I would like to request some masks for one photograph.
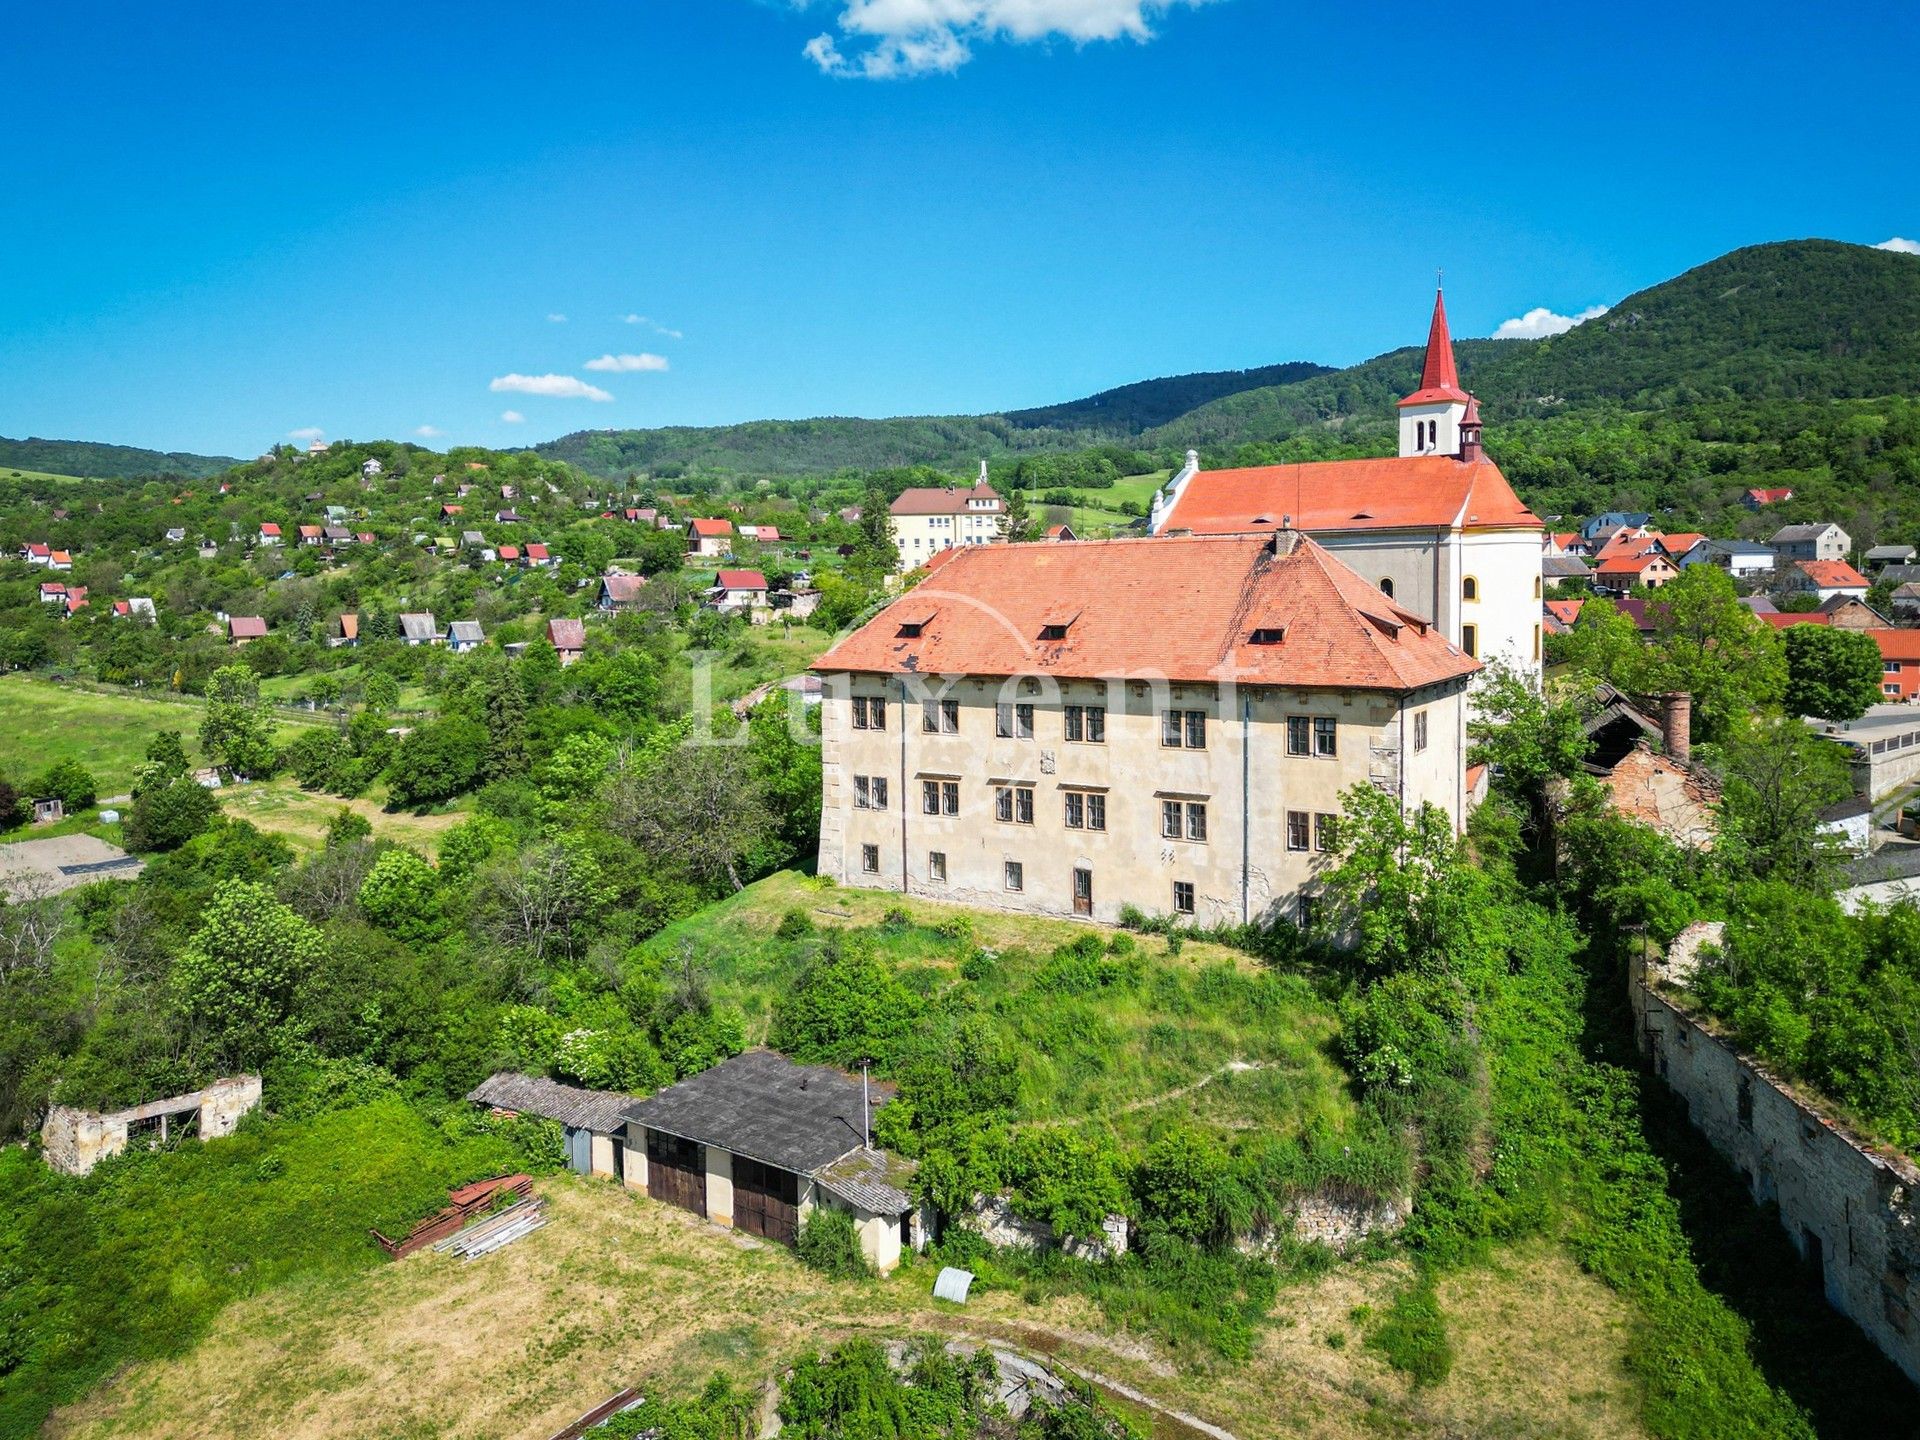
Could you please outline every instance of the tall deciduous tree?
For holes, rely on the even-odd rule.
[[[1788,676],[1784,704],[1789,715],[1811,715],[1838,722],[1857,719],[1882,698],[1883,663],[1878,645],[1865,633],[1809,624],[1790,627],[1783,636]]]
[[[214,763],[244,776],[266,776],[274,769],[273,721],[261,704],[258,677],[247,665],[226,665],[213,672],[206,685],[207,705],[199,733],[200,750]]]
[[[240,881],[222,888],[208,905],[202,923],[176,961],[172,975],[173,995],[191,1025],[206,1034],[223,1064],[257,1065],[272,1051],[275,1031],[287,1020],[297,985],[321,963],[324,943],[320,931],[274,897],[267,885]]]

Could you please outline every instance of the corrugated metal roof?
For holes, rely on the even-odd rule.
[[[635,1097],[626,1094],[585,1089],[548,1079],[515,1072],[499,1072],[482,1082],[466,1097],[470,1102],[555,1120],[564,1125],[608,1134],[622,1127],[624,1111],[635,1103]]]

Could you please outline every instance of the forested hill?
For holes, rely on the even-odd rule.
[[[218,474],[240,463],[236,458],[151,450],[96,442],[32,438],[17,440],[0,437],[0,470],[18,470],[92,478],[135,478],[159,475],[174,475],[202,478]]]
[[[1605,316],[1552,339],[1537,341],[1468,340],[1455,345],[1464,379],[1478,393],[1490,422],[1570,413],[1595,406],[1647,411],[1717,399],[1809,401],[1920,393],[1920,257],[1830,241],[1804,240],[1745,247],[1625,299]],[[1416,344],[1339,371],[1300,362],[1261,369],[1180,376],[1125,386],[1083,400],[992,416],[767,421],[733,426],[575,433],[537,448],[604,476],[643,470],[671,476],[692,469],[771,474],[925,464],[961,471],[977,459],[1061,450],[1116,440],[1172,450],[1267,441],[1325,425],[1366,431],[1391,420],[1394,402],[1416,382],[1422,351]]]

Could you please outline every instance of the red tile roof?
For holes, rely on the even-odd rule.
[[[1703,532],[1681,532],[1663,535],[1661,539],[1668,552],[1675,557],[1681,556],[1698,544],[1708,538]]]
[[[646,577],[638,575],[611,574],[603,577],[603,585],[608,599],[615,603],[629,602],[639,599],[647,582]]]
[[[1460,386],[1452,348],[1442,292],[1437,291],[1419,390],[1399,402],[1401,407],[1450,401],[1467,403],[1470,399]]]
[[[689,521],[690,528],[695,535],[705,538],[715,538],[728,537],[733,534],[733,526],[731,521],[726,519],[698,518]]]
[[[1549,600],[1544,602],[1544,608],[1546,612],[1565,626],[1570,627],[1576,623],[1581,609],[1585,605],[1585,600],[1575,599],[1573,600]]]
[[[1670,561],[1662,554],[1651,551],[1643,554],[1617,554],[1597,561],[1593,567],[1595,574],[1612,575],[1638,575],[1657,567],[1673,568]]]
[[[1864,590],[1870,588],[1871,582],[1845,561],[1825,560],[1795,561],[1798,569],[1818,586],[1825,588],[1856,587]]]
[[[272,536],[277,537],[281,535],[281,527],[275,522],[265,522],[260,527],[260,534],[264,536]]]
[[[249,617],[233,616],[228,620],[228,629],[230,638],[262,638],[268,634],[268,626],[262,617]]]
[[[1000,496],[990,486],[977,484],[969,489],[955,486],[941,487],[914,487],[903,491],[890,505],[890,513],[898,515],[941,515],[969,513],[971,500],[991,500],[994,504],[971,512],[981,514],[997,513],[1002,508]]]
[[[497,551],[497,558],[502,561],[518,561],[520,557],[520,547],[512,544],[502,544]]]
[[[1776,488],[1749,488],[1746,492],[1746,497],[1757,504],[1763,505],[1785,501],[1792,498],[1794,492],[1791,488],[1780,487]]]
[[[1171,681],[1202,682],[1232,679],[1245,683],[1401,692],[1469,675],[1480,668],[1420,616],[1398,605],[1307,537],[1286,531],[1279,535],[1130,540],[960,548],[927,580],[816,661],[815,670],[1006,675],[1044,673],[1066,678],[1163,677]],[[1062,605],[1076,610],[1063,640],[1041,639]],[[924,622],[918,636],[900,633],[915,622]],[[1142,623],[1146,617],[1167,617],[1167,623]]]
[[[530,562],[541,562],[550,559],[549,549],[544,543],[533,542],[525,546],[525,558]]]
[[[1464,461],[1443,455],[1290,464],[1200,472],[1188,479],[1160,533],[1185,530],[1197,535],[1245,533],[1275,529],[1289,516],[1294,527],[1310,533],[1417,528],[1450,528],[1457,522],[1466,530],[1513,528],[1543,530],[1542,522],[1523,505],[1492,460]]]
[[[732,590],[766,590],[767,584],[763,573],[757,570],[723,569],[717,572],[715,588],[722,588]]]
[[[578,651],[584,649],[585,639],[584,622],[578,619],[555,619],[548,622],[547,630],[550,643],[559,651]]]
[[[1874,628],[1865,632],[1873,638],[1885,660],[1920,661],[1920,630],[1885,628]]]
[[[1579,543],[1581,538],[1577,532],[1554,532],[1551,536],[1553,543],[1564,552]]]

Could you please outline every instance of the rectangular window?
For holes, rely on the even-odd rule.
[[[949,816],[957,816],[960,810],[958,781],[946,781],[941,783],[942,805],[942,814]]]
[[[1297,811],[1287,811],[1287,848],[1291,851],[1306,851],[1309,845],[1310,818],[1307,812]]]
[[[870,788],[869,777],[857,775],[854,779],[854,808],[859,809],[871,809]]]
[[[1064,736],[1067,741],[1081,743],[1104,743],[1105,707],[1074,705],[1066,705],[1064,709]]]
[[[1162,804],[1162,838],[1179,839],[1183,834],[1183,807],[1180,801],[1164,800]]]
[[[870,728],[869,717],[869,700],[865,697],[853,697],[851,704],[852,708],[852,728],[862,730]]]
[[[1195,894],[1194,885],[1190,882],[1174,881],[1173,886],[1173,906],[1176,913],[1190,915],[1195,913]]]
[[[1002,822],[1011,822],[1013,818],[1013,795],[1011,787],[995,787],[995,819]]]
[[[1004,703],[996,705],[996,737],[1030,739],[1033,735],[1033,723],[1034,707],[1029,703]]]
[[[1330,717],[1316,717],[1313,722],[1314,736],[1314,753],[1320,757],[1334,757],[1337,753],[1337,728],[1335,720]]]
[[[1316,917],[1316,906],[1314,897],[1303,894],[1298,899],[1297,913],[1299,926],[1302,930],[1309,931],[1313,929]]]
[[[1192,841],[1203,842],[1207,840],[1207,812],[1204,803],[1190,802],[1186,806],[1186,828],[1187,838]]]
[[[862,849],[862,869],[865,874],[877,874],[879,870],[879,847],[875,844],[863,844]]]
[[[1308,716],[1293,715],[1287,717],[1287,753],[1291,756],[1308,756],[1311,752],[1311,724]]]
[[[1086,800],[1087,829],[1104,832],[1106,828],[1106,796],[1102,794],[1088,794]]]
[[[1424,751],[1427,747],[1428,741],[1428,713],[1423,710],[1414,715],[1413,738],[1413,748],[1416,753]]]
[[[1185,748],[1202,749],[1206,747],[1206,713],[1199,710],[1168,710],[1163,716],[1163,746],[1170,748]]]
[[[1338,841],[1337,833],[1338,815],[1330,813],[1316,813],[1314,820],[1314,849],[1325,852],[1333,851],[1337,847]]]
[[[1477,658],[1477,625],[1467,624],[1462,626],[1461,635],[1461,649],[1468,657]]]
[[[1029,787],[1016,787],[1014,791],[1016,824],[1032,825],[1035,819],[1034,790]]]
[[[929,876],[934,881],[944,883],[947,879],[947,858],[945,852],[934,851],[929,853]]]
[[[1085,804],[1086,798],[1083,794],[1075,792],[1065,792],[1064,797],[1064,824],[1069,829],[1085,829]]]
[[[959,702],[955,699],[923,701],[923,733],[956,734],[959,729]]]
[[[888,807],[888,779],[883,776],[870,777],[871,808],[885,811]]]
[[[1005,888],[1010,891],[1017,892],[1024,891],[1024,870],[1022,862],[1006,861],[1005,866]]]

